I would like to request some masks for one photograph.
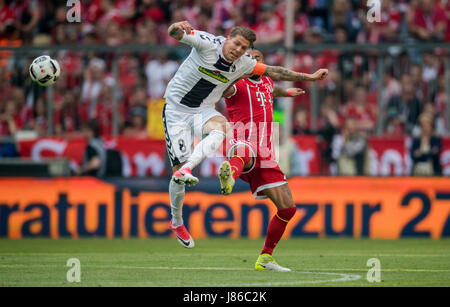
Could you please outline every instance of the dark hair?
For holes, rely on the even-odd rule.
[[[87,129],[92,131],[94,135],[95,138],[99,138],[101,133],[100,132],[100,124],[98,120],[96,119],[91,119],[89,120],[82,125]]]
[[[236,26],[232,28],[229,35],[230,38],[237,36],[235,35],[240,35],[244,37],[246,40],[250,42],[250,46],[253,46],[253,44],[256,40],[256,35],[254,31],[246,27]]]

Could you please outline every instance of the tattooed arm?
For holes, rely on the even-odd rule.
[[[328,73],[328,69],[318,69],[314,74],[301,73],[290,70],[283,67],[277,66],[270,66],[268,65],[263,75],[268,76],[274,80],[281,81],[315,81],[322,80],[326,77]]]
[[[184,32],[188,33],[188,34],[195,29],[186,21],[182,21],[172,24],[168,29],[168,34],[172,37],[178,40],[182,39],[183,37]]]

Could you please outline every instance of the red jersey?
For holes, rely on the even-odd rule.
[[[225,98],[227,110],[230,117],[230,121],[236,123],[241,122],[244,124],[255,123],[258,129],[268,129],[268,134],[271,135],[271,128],[264,125],[266,123],[272,124],[273,120],[273,80],[270,78],[262,75],[259,81],[254,81],[250,79],[243,79],[234,84],[233,87],[235,90],[234,94],[229,98]],[[253,131],[248,131],[247,139],[253,137]]]
[[[225,99],[228,113],[230,117],[230,121],[235,124],[235,139],[228,142],[229,150],[227,150],[227,158],[233,154],[233,147],[240,143],[245,143],[250,145],[254,155],[256,154],[253,165],[248,169],[244,169],[240,177],[243,180],[249,183],[252,193],[256,199],[260,199],[268,197],[264,193],[265,189],[282,185],[286,183],[286,177],[278,165],[272,144],[273,130],[273,80],[263,75],[259,81],[254,81],[250,79],[243,79],[234,84],[235,93],[230,97]],[[243,133],[239,129],[236,123],[242,123],[245,130],[245,140],[242,140]]]
[[[235,131],[235,139],[249,142],[253,148],[257,150],[257,154],[260,158],[269,159],[273,158],[272,138],[273,136],[273,80],[267,76],[262,76],[259,81],[254,81],[250,79],[242,79],[233,85],[235,91],[233,95],[228,98],[225,98],[227,110],[230,117],[230,122],[234,123]]]

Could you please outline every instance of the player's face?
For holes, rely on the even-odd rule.
[[[223,49],[223,53],[227,60],[231,61],[232,62],[236,60],[240,57],[247,51],[250,46],[250,42],[240,35],[237,35],[233,37],[228,37],[228,38],[225,43]]]
[[[251,50],[247,52],[249,53],[248,54],[254,58],[259,63],[263,63],[263,55],[260,51],[256,50]]]

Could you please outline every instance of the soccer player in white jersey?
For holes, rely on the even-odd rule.
[[[265,75],[270,77],[274,80],[295,81],[314,81],[324,79],[329,71],[325,69],[320,69],[313,74],[298,73],[278,66],[270,66],[257,62],[246,52],[256,39],[256,35],[251,29],[244,27],[234,27],[227,38],[196,30],[186,20],[172,24],[168,29],[169,35],[176,39],[193,47],[189,56],[182,64],[167,86],[164,97],[166,101],[163,111],[163,120],[166,138],[166,146],[172,167],[173,175],[169,185],[169,191],[172,217],[170,225],[181,245],[188,248],[194,247],[194,242],[184,225],[182,217],[182,209],[185,193],[185,185],[191,186],[198,183],[198,179],[192,175],[192,169],[198,165],[202,160],[216,151],[223,142],[228,131],[229,126],[225,117],[215,110],[215,105],[221,98],[224,91],[232,84],[240,78],[255,75]],[[194,135],[202,140],[193,148]]]

